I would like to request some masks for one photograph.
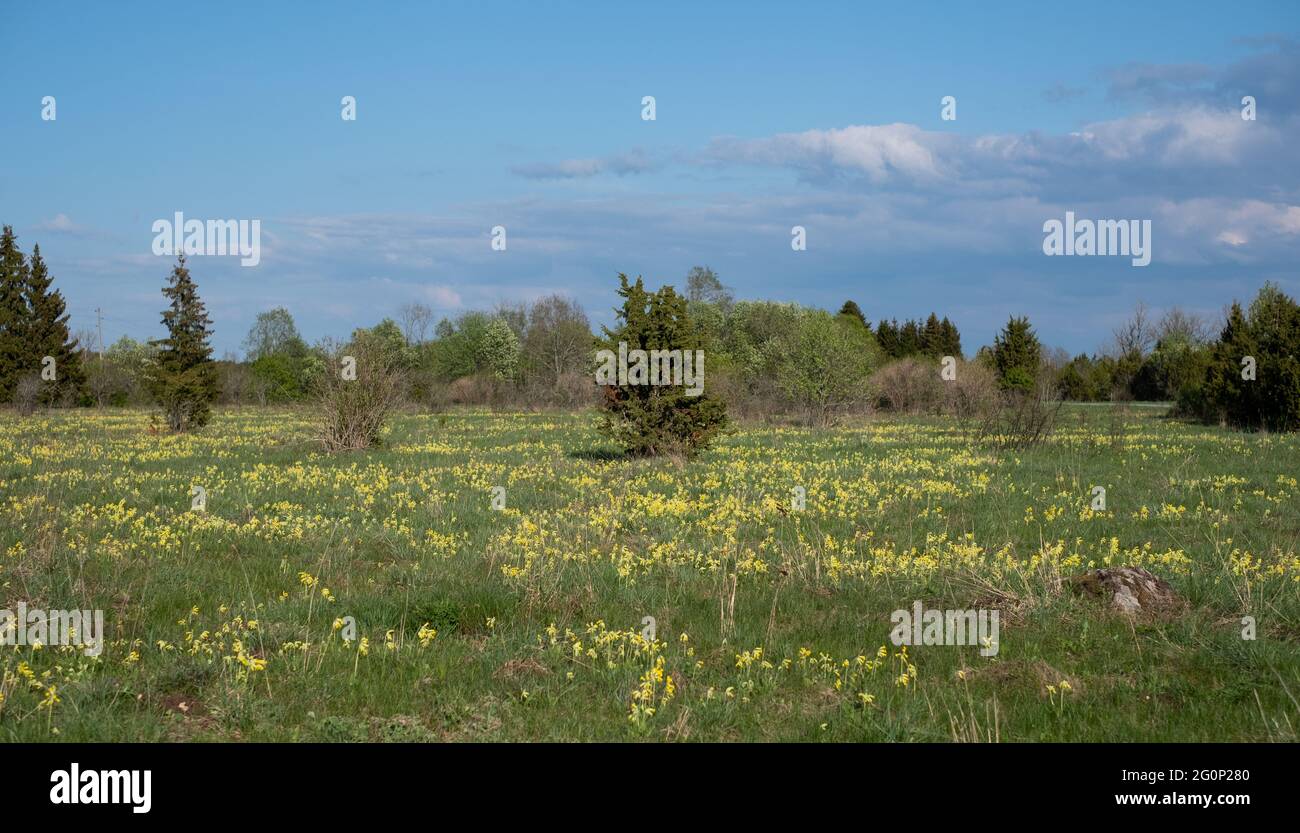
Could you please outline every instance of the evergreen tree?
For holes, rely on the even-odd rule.
[[[1198,413],[1208,422],[1223,422],[1245,428],[1264,428],[1275,431],[1300,431],[1300,357],[1296,354],[1300,340],[1300,306],[1271,283],[1264,286],[1246,312],[1234,301],[1219,339],[1211,348],[1203,386],[1180,397],[1180,404]],[[1253,378],[1246,378],[1250,364],[1245,357],[1253,359]]]
[[[921,351],[926,357],[937,358],[945,354],[943,348],[941,324],[936,314],[932,312],[928,318],[921,333]]]
[[[11,402],[20,377],[30,372],[30,368],[23,367],[25,351],[21,334],[28,317],[25,291],[27,280],[27,263],[18,246],[12,227],[5,225],[0,233],[0,402]]]
[[[210,417],[210,404],[217,395],[216,369],[211,357],[212,349],[208,342],[210,320],[183,258],[181,254],[162,293],[170,300],[170,306],[162,313],[162,322],[169,332],[166,338],[149,342],[159,351],[150,369],[148,381],[150,393],[163,409],[170,427],[177,431],[204,426]]]
[[[963,359],[960,335],[955,325],[945,316],[940,323],[942,352],[938,355],[945,356],[952,356],[958,359]]]
[[[839,311],[839,315],[845,315],[857,319],[864,327],[871,328],[859,306],[852,300],[846,300]]]
[[[706,447],[726,424],[726,404],[707,393],[690,395],[683,384],[632,384],[630,368],[627,384],[606,384],[602,410],[602,431],[622,444],[630,453],[652,455],[678,451],[689,457]],[[694,365],[694,350],[702,348],[702,339],[688,316],[686,300],[677,294],[671,286],[665,286],[653,294],[647,292],[640,277],[633,284],[621,273],[619,295],[625,300],[621,310],[617,310],[618,327],[602,328],[605,336],[597,345],[619,356],[621,342],[626,344],[626,350],[680,350],[684,360]]]
[[[899,337],[897,320],[882,320],[877,325],[876,337],[883,354],[887,359],[899,358]]]
[[[922,351],[922,338],[921,329],[918,322],[908,319],[901,329],[899,339],[899,357],[912,356]]]
[[[1000,386],[1004,389],[1031,391],[1036,382],[1041,360],[1041,345],[1030,325],[1027,317],[1017,318],[1012,317],[995,341],[993,351],[993,359]]]
[[[21,333],[26,352],[26,363],[31,374],[42,374],[45,357],[54,358],[54,380],[47,380],[42,376],[40,400],[45,405],[56,404],[66,397],[79,393],[84,388],[85,376],[77,343],[69,333],[65,302],[59,291],[51,289],[52,280],[37,244],[30,259],[25,290],[25,300],[30,316]]]

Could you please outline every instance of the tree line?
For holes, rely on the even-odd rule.
[[[1270,282],[1246,308],[1234,301],[1221,328],[1175,309],[1153,323],[1143,306],[1116,332],[1109,350],[1072,357],[1046,349],[1026,317],[1011,317],[993,342],[965,361],[960,331],[947,316],[871,322],[853,299],[834,313],[793,303],[737,299],[707,266],[691,269],[682,292],[662,296],[621,278],[619,322],[634,329],[653,319],[650,306],[661,309],[657,332],[674,332],[707,355],[707,389],[735,415],[756,416],[794,410],[823,425],[857,409],[941,410],[954,399],[942,382],[969,400],[979,388],[1076,400],[1155,399],[1173,402],[1179,413],[1209,422],[1282,431],[1300,428],[1300,306]],[[315,397],[344,349],[364,342],[375,360],[401,378],[393,394],[405,401],[436,408],[457,403],[509,406],[587,406],[609,399],[593,382],[593,353],[612,338],[609,328],[598,338],[578,302],[560,295],[435,320],[431,308],[414,302],[372,327],[355,329],[348,339],[308,345],[284,307],[259,313],[244,342],[244,358],[212,359],[211,323],[184,258],[178,259],[164,286],[163,338],[140,342],[125,336],[96,356],[68,332],[66,306],[36,246],[24,257],[9,226],[0,237],[0,398],[25,408],[45,406],[155,404],[176,431],[203,425],[213,402],[267,404]]]

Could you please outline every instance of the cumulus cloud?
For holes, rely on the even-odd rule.
[[[924,131],[915,125],[897,123],[885,125],[852,125],[844,128],[778,135],[767,139],[744,140],[732,138],[715,139],[701,157],[707,162],[723,164],[733,163],[788,166],[813,176],[834,176],[840,172],[859,173],[875,184],[901,178],[913,181],[942,179],[945,173],[941,165],[942,146],[949,142],[948,135]]]

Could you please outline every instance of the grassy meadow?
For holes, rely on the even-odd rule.
[[[103,609],[107,643],[96,658],[69,647],[0,647],[0,741],[170,741],[682,740],[703,741],[1295,741],[1300,719],[1300,436],[1237,433],[1163,419],[1158,409],[1073,408],[1047,445],[1000,453],[974,444],[952,420],[879,418],[832,429],[741,425],[696,461],[626,459],[597,434],[595,414],[466,412],[398,415],[380,450],[322,454],[305,410],[226,410],[193,436],[154,432],[144,410],[68,411],[26,418],[0,412],[0,608]],[[1062,586],[1063,578],[1105,564],[1143,566],[1169,581],[1189,604],[1182,614],[1130,619]],[[977,647],[893,646],[889,614],[917,600],[929,607],[1000,609],[999,652],[986,658]],[[191,511],[191,487],[206,490],[206,511]],[[1106,488],[1106,510],[1090,509],[1093,486]],[[1257,639],[1242,639],[1242,616],[1256,617]],[[791,506],[794,487],[805,489],[804,510]],[[654,640],[643,638],[644,617],[654,617]],[[497,486],[504,487],[504,509],[492,507]]]

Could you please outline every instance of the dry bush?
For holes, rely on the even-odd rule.
[[[999,404],[1000,394],[995,372],[981,364],[973,362],[960,362],[957,367],[955,380],[943,382],[943,411],[954,416],[963,423],[978,419],[992,411]]]
[[[457,379],[449,383],[446,390],[446,397],[450,403],[458,405],[485,406],[492,405],[497,401],[499,384],[487,374],[477,374]]]
[[[542,407],[554,407],[567,409],[593,407],[599,404],[602,394],[601,386],[596,384],[592,373],[580,371],[567,370],[554,379],[531,377],[523,389],[523,396],[528,403]]]
[[[879,398],[881,406],[895,412],[913,414],[949,414],[965,420],[989,413],[997,403],[998,389],[994,372],[978,363],[959,361],[955,367],[955,378],[947,381],[941,377],[942,366],[935,361],[916,357],[909,357],[894,361],[878,370],[871,379],[880,393]]]
[[[893,361],[879,369],[872,377],[872,381],[879,392],[879,402],[882,407],[895,412],[915,414],[939,412],[944,395],[943,383],[938,365],[928,360],[910,357]]]
[[[1042,443],[1051,436],[1063,403],[1055,384],[1046,374],[1040,374],[1032,390],[1006,390],[999,393],[989,410],[973,419],[975,440],[1002,450],[1028,448]]]
[[[730,367],[709,368],[705,383],[707,390],[727,403],[728,415],[737,420],[770,423],[781,421],[789,414],[790,404],[774,379],[768,377],[748,378],[742,373]]]
[[[13,403],[19,415],[28,416],[34,412],[40,399],[41,387],[41,379],[35,375],[28,375],[20,378],[16,385],[13,397]]]
[[[328,452],[370,448],[379,443],[384,425],[389,415],[402,401],[405,391],[405,381],[392,356],[374,339],[359,339],[346,347],[327,350],[327,366],[317,383],[317,403],[321,419],[319,439]],[[345,378],[348,356],[355,360],[355,378]]]

